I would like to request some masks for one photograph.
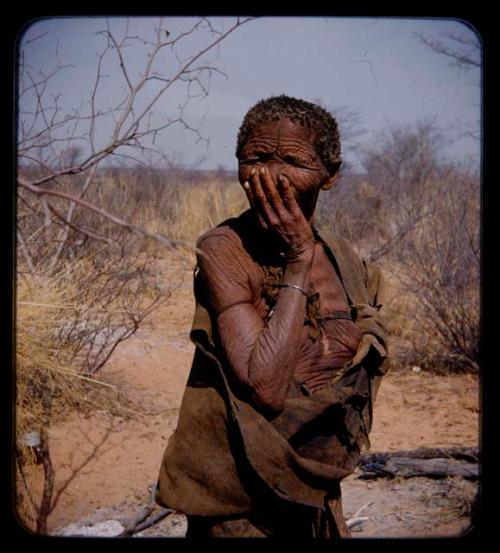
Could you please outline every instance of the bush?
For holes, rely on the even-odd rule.
[[[417,365],[439,371],[478,370],[480,253],[479,248],[479,179],[469,170],[457,167],[439,158],[439,151],[444,139],[431,123],[425,122],[403,128],[393,128],[381,134],[373,145],[364,151],[364,162],[367,173],[363,176],[351,176],[319,201],[319,221],[349,239],[363,257],[379,263],[384,269],[392,288],[389,292],[388,314],[396,338],[392,341],[394,365]]]

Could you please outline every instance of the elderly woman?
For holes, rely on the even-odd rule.
[[[340,142],[336,121],[326,110],[314,104],[282,95],[260,101],[245,115],[237,140],[239,179],[247,195],[250,209],[201,236],[194,283],[196,310],[191,337],[197,346],[176,429],[168,444],[160,470],[157,502],[187,514],[189,537],[255,537],[278,536],[339,537],[349,536],[342,513],[340,481],[355,469],[362,445],[367,445],[372,418],[372,406],[386,362],[386,335],[381,315],[381,272],[359,259],[345,242],[336,236],[320,235],[312,223],[319,192],[330,188],[340,175]]]

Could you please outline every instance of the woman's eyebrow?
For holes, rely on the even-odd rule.
[[[280,154],[309,160],[312,160],[314,156],[312,151],[307,147],[303,147],[298,143],[292,144],[281,144],[279,150]]]
[[[269,142],[261,141],[256,142],[248,143],[243,146],[241,150],[243,154],[246,154],[254,152],[263,152],[267,153],[276,151],[277,149],[276,145]]]
[[[244,143],[243,148],[250,147],[260,146],[262,145],[275,147],[277,145],[275,140],[263,137],[253,137]]]

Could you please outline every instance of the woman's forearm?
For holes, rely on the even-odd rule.
[[[307,298],[305,294],[293,287],[282,287],[269,324],[261,332],[256,341],[248,362],[248,379],[253,392],[253,400],[265,408],[272,411],[280,411],[283,407],[288,390],[292,381],[301,344]],[[302,291],[307,291],[309,287],[310,271],[312,260],[300,260],[287,264],[283,280],[284,284],[298,286]]]

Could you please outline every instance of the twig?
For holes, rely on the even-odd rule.
[[[359,517],[363,511],[371,505],[373,504],[373,501],[370,501],[365,504],[354,514],[353,518]]]
[[[17,240],[19,244],[20,249],[24,256],[29,269],[32,274],[36,273],[35,267],[30,254],[28,248],[22,235],[21,230],[17,227]]]
[[[160,521],[167,516],[175,512],[174,510],[166,508],[162,508],[159,512],[148,520],[146,520],[138,525],[135,529],[133,533],[137,533],[146,529],[152,526]]]
[[[123,523],[124,527],[123,531],[119,535],[119,537],[124,537],[132,535],[153,525],[168,515],[174,512],[173,510],[164,508],[162,509],[150,519],[146,521],[146,518],[153,512],[156,507],[156,502],[155,500],[157,488],[157,484],[156,483],[150,487],[150,496],[149,503],[139,511],[134,517]]]
[[[36,520],[37,507],[28,485],[26,475],[23,466],[23,462],[17,456],[16,462],[19,474],[21,478],[30,510],[30,515]]]
[[[369,518],[367,517],[354,517],[346,521],[347,528],[350,529],[357,525],[358,525],[369,520]]]
[[[430,37],[426,36],[421,33],[414,33],[422,43],[430,48],[437,53],[453,59],[456,65],[463,68],[474,68],[481,67],[481,54],[480,47],[478,43],[465,40],[464,37],[459,37],[456,35],[450,34],[446,35],[448,39],[459,43],[468,47],[470,51],[460,51],[452,46],[445,45],[443,42],[431,36]]]
[[[71,228],[77,232],[83,234],[88,237],[105,243],[109,245],[113,245],[113,240],[107,237],[98,234],[92,231],[85,229],[81,226],[77,226],[70,222],[70,220],[66,218],[61,214],[58,211],[52,204],[48,204],[50,209],[62,222],[66,226],[66,230],[70,230],[68,229]],[[56,241],[60,241],[59,252],[57,257],[54,255],[53,259],[49,268],[49,274],[52,274],[57,261],[60,255],[60,253],[64,244],[68,243],[67,236],[68,238],[68,233],[64,233],[66,234]],[[75,206],[74,202],[70,205]]]
[[[124,528],[119,535],[121,537],[129,536],[135,533],[139,524],[143,522],[153,511],[155,507],[149,504],[141,509],[135,516],[124,523]]]
[[[54,304],[41,303],[33,302],[19,301],[16,305],[27,305],[45,307],[51,307],[60,309],[82,310],[96,312],[108,313],[110,311],[108,309],[95,307],[84,305],[76,305]],[[117,314],[120,313],[120,314],[124,313],[128,314],[130,310],[118,309],[112,311]],[[165,300],[169,298],[171,296],[167,296]],[[148,309],[147,315],[150,310]]]
[[[81,375],[75,374],[70,371],[69,371],[62,369],[57,369],[52,367],[48,367],[48,370],[65,374],[84,380],[106,387],[108,387],[116,390],[117,386],[102,382],[92,378]]]
[[[373,504],[373,501],[369,501],[360,508],[351,518],[346,521],[347,528],[349,529],[355,526],[364,522],[368,521],[370,519],[367,517],[363,517],[359,516],[362,512],[372,504]]]
[[[248,17],[242,20],[238,19],[236,23],[207,46],[199,51],[184,64],[170,80],[153,98],[150,102],[136,118],[133,124],[139,123],[172,84],[178,81],[195,62],[206,53],[222,41],[237,28],[249,21],[253,19],[253,17]],[[125,136],[129,136],[132,130],[132,125],[124,132]],[[117,126],[116,130],[119,131],[123,123]],[[116,132],[115,137],[117,138],[118,134]]]
[[[48,271],[50,275],[54,270],[62,253],[66,239],[68,239],[70,228],[75,228],[72,222],[73,217],[76,207],[76,202],[71,202],[69,206],[67,216],[63,217],[52,207],[53,211],[67,224],[61,231],[57,239],[61,241],[50,262]],[[97,166],[97,164],[91,167],[91,170],[87,176],[81,192],[79,196],[81,200],[92,183]],[[93,237],[96,238],[95,234]]]
[[[47,432],[47,428],[43,425],[40,432],[41,440],[41,450],[44,475],[44,482],[42,498],[38,511],[38,515],[36,523],[36,531],[40,534],[47,534],[47,518],[51,511],[51,505],[54,489],[54,470],[51,459]]]
[[[125,228],[138,235],[148,237],[158,241],[171,250],[173,254],[186,261],[185,256],[177,252],[178,247],[183,247],[191,250],[201,255],[205,254],[200,250],[186,241],[169,239],[159,234],[152,233],[146,230],[109,213],[103,209],[96,206],[91,203],[67,193],[49,189],[39,188],[20,178],[17,183],[37,195],[48,195],[62,198],[78,204],[98,214],[116,224]]]

